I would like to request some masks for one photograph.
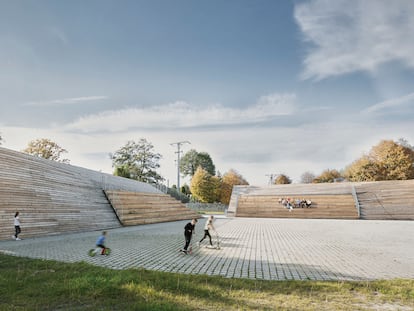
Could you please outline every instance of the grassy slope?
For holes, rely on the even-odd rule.
[[[390,310],[414,310],[414,280],[398,280],[363,282],[282,281],[266,281],[222,278],[197,275],[188,275],[157,272],[139,269],[119,270],[112,270],[83,263],[68,264],[59,262],[16,257],[0,254],[0,310],[212,310]]]

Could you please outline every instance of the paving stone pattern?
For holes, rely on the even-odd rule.
[[[219,275],[224,277],[275,280],[363,280],[401,278],[414,278],[414,222],[406,221],[327,220],[227,218],[216,219],[215,225],[220,236],[221,249],[212,249],[205,247],[209,244],[206,239],[198,248],[195,242],[200,240],[203,235],[204,219],[200,220],[196,227],[196,234],[193,244],[193,255],[186,255],[178,251],[184,244],[183,228],[187,221],[181,221],[121,228],[108,230],[107,245],[113,250],[109,256],[88,257],[87,252],[93,246],[100,232],[90,232],[26,239],[19,241],[0,241],[0,252],[21,256],[71,262],[85,261],[89,263],[114,269],[143,268],[153,270],[191,274]],[[24,226],[21,236],[24,239]]]

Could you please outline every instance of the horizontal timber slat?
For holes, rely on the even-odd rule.
[[[402,181],[386,181],[361,183],[356,187],[359,202],[361,209],[361,219],[371,219],[375,220],[384,219],[407,220],[414,220],[414,180],[406,180]]]
[[[118,216],[118,217],[123,225],[133,225],[153,223],[190,219],[199,217],[195,212],[185,206],[185,205],[168,195],[162,194],[141,193],[122,191],[116,191],[108,190],[104,192],[111,203]]]
[[[148,193],[157,195],[161,192],[150,185],[127,179],[70,165],[43,159],[0,147],[0,239],[10,239],[14,231],[13,217],[16,211],[20,211],[20,216],[22,232],[20,237],[24,238],[47,235],[53,235],[70,232],[76,232],[108,229],[122,226],[121,225],[114,211],[103,190],[110,189]]]
[[[358,214],[352,194],[329,194],[325,195],[319,194],[311,194],[299,196],[296,194],[274,195],[256,194],[239,195],[236,217],[254,217],[277,218],[321,218],[344,219],[354,219],[358,218]],[[302,208],[298,207],[290,210],[278,202],[283,198],[290,198],[293,202],[297,199],[302,199],[311,200],[312,204],[310,208]]]
[[[358,203],[360,210],[360,219],[381,219],[414,220],[414,180],[395,180],[391,181],[367,182],[348,182],[321,184],[304,184],[272,185],[267,187],[239,186],[234,187],[228,211],[229,216],[251,217],[256,213],[262,213],[268,217],[325,218],[326,214],[321,214],[321,208],[325,209],[329,207],[332,212],[332,206],[354,212]],[[275,212],[279,197],[302,198],[313,200],[312,208],[302,211],[295,209],[291,213],[287,210]],[[343,214],[339,210],[335,212],[339,218],[349,217]],[[333,217],[333,213],[329,213],[329,217]]]

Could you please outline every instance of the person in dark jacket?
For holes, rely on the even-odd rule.
[[[185,227],[184,228],[185,246],[184,247],[181,251],[185,253],[186,255],[188,252],[188,248],[190,244],[192,236],[194,234],[195,226],[196,222],[197,224],[197,220],[198,219],[194,218],[190,221],[192,222],[187,223]]]
[[[18,238],[18,235],[21,231],[20,224],[19,211],[18,211],[15,213],[14,220],[15,233],[12,237],[16,240],[20,240],[22,239]]]

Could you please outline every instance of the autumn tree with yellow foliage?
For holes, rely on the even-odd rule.
[[[55,142],[51,140],[46,138],[38,139],[29,142],[27,148],[22,151],[28,154],[42,158],[64,163],[69,163],[69,160],[62,158],[62,154],[68,152],[61,147]]]
[[[287,175],[281,174],[277,176],[274,182],[274,184],[291,184],[292,182],[292,181]]]
[[[393,180],[405,180],[414,178],[414,151],[412,147],[403,143],[404,139],[397,142],[390,140],[384,140],[371,149],[368,155],[365,155],[355,161],[345,169],[345,177],[350,181],[370,181]]]
[[[192,178],[190,188],[192,194],[195,199],[203,203],[210,203],[217,202],[220,196],[219,192],[221,183],[220,178],[212,175],[200,166],[199,166],[195,172]]]
[[[249,184],[243,177],[243,176],[233,169],[231,169],[226,173],[224,174],[222,178],[221,189],[221,194],[220,199],[221,203],[227,205],[229,204],[233,188],[233,186],[238,185],[249,185]]]
[[[339,178],[341,178],[341,173],[335,169],[328,169],[324,171],[317,177],[311,182],[316,183],[330,183],[334,182]]]

